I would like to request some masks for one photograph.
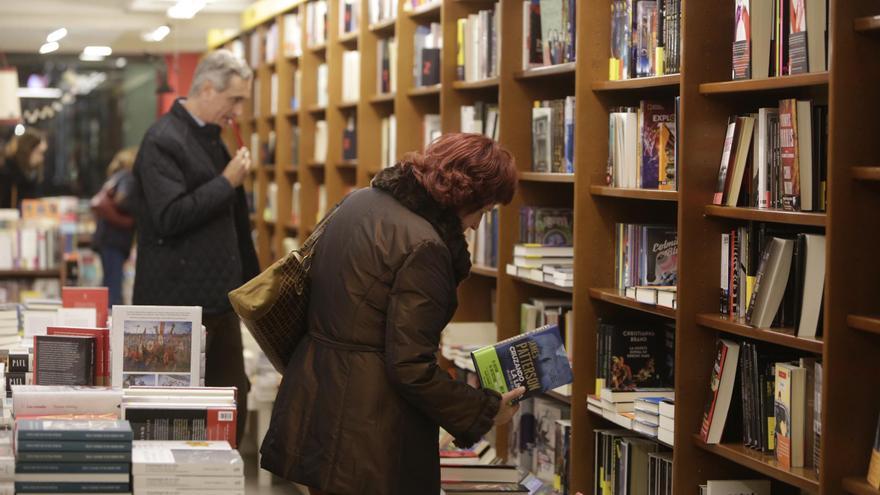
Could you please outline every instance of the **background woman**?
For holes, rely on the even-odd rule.
[[[0,208],[18,208],[22,200],[40,197],[40,186],[43,180],[44,172],[45,153],[47,148],[46,138],[42,131],[28,126],[22,135],[13,137],[6,145],[3,155],[3,161],[0,165]]]
[[[132,214],[132,195],[134,184],[132,169],[137,152],[137,147],[123,150],[116,154],[107,169],[107,179],[101,190],[93,201],[96,221],[96,229],[93,239],[93,246],[100,254],[104,276],[103,283],[109,290],[110,305],[123,303],[122,294],[123,266],[131,251],[134,232],[134,220]]]
[[[457,445],[468,446],[481,438],[495,424],[507,423],[517,408],[509,403],[525,391],[521,388],[502,397],[493,391],[476,389],[450,378],[435,362],[441,333],[457,309],[456,286],[469,275],[470,259],[463,230],[478,227],[482,214],[497,204],[511,202],[516,186],[516,170],[511,154],[490,139],[478,134],[444,134],[421,154],[409,154],[399,163],[378,173],[371,187],[354,192],[344,200],[317,245],[311,268],[310,336],[301,343],[288,366],[275,403],[270,428],[261,449],[263,467],[280,476],[310,486],[312,494],[437,494],[440,489],[438,439],[441,426],[455,437]]]

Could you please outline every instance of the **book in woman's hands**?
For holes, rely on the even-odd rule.
[[[522,386],[527,388],[523,398],[539,394],[573,382],[573,377],[571,367],[565,350],[558,326],[554,324],[540,328],[474,351],[471,354],[482,387],[494,390],[502,394]]]

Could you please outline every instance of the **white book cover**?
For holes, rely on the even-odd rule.
[[[244,489],[244,476],[229,477],[223,476],[188,476],[166,475],[157,474],[155,475],[144,475],[135,476],[133,480],[133,490],[137,493],[141,493],[142,490],[149,490],[153,487],[178,488],[185,490],[185,493],[189,493],[189,489],[216,490],[221,490]]]
[[[114,387],[126,387],[132,385],[163,386],[174,385],[197,386],[200,382],[200,369],[202,310],[199,306],[137,306],[115,305],[112,310],[111,347],[114,351],[112,355],[112,383]]]
[[[122,390],[118,388],[78,386],[50,386],[28,385],[16,385],[12,387],[13,393],[12,411],[15,416],[30,415],[49,415],[80,414],[85,413],[114,415],[118,417],[122,400]]]
[[[360,51],[343,51],[343,87],[342,102],[355,102],[359,99],[360,81]]]
[[[225,441],[150,441],[134,440],[132,451],[132,473],[136,479],[138,475],[163,474],[240,477],[244,475],[243,462],[238,452],[230,447],[229,443]]]
[[[707,495],[771,495],[771,484],[769,480],[707,480]]]
[[[94,308],[59,308],[57,311],[57,317],[56,322],[57,326],[68,327],[84,327],[93,328],[97,326],[97,310]]]
[[[57,310],[31,310],[29,309],[22,312],[24,333],[23,344],[29,347],[33,345],[33,337],[37,335],[47,335],[47,327],[52,326],[57,326]]]

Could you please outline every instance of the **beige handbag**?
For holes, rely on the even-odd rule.
[[[283,374],[300,341],[308,332],[308,312],[310,291],[309,282],[309,271],[314,248],[328,222],[338,209],[338,206],[321,221],[299,250],[292,251],[248,282],[229,293],[229,299],[234,310],[242,320],[275,369]]]

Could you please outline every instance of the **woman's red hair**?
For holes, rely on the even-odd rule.
[[[459,133],[448,133],[435,140],[423,153],[409,153],[402,161],[403,165],[412,167],[415,177],[438,203],[459,213],[471,213],[494,204],[508,204],[512,199],[516,188],[517,174],[513,156],[495,141],[481,134]]]

